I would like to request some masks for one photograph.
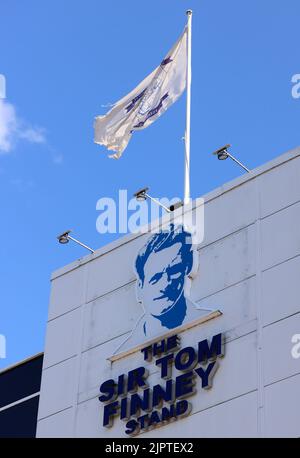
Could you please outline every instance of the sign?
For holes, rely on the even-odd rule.
[[[109,379],[101,384],[99,400],[104,404],[103,413],[103,427],[111,427],[116,416],[126,423],[125,430],[126,435],[135,435],[150,429],[187,416],[191,412],[192,406],[186,399],[195,394],[197,385],[206,390],[211,387],[213,378],[218,368],[218,359],[224,355],[224,350],[222,334],[214,335],[209,344],[207,339],[197,342],[196,348],[189,346],[181,349],[179,333],[189,328],[209,320],[221,314],[219,310],[206,309],[198,306],[189,299],[191,283],[198,270],[198,252],[192,240],[192,234],[181,225],[176,227],[172,223],[168,230],[153,234],[139,252],[136,258],[134,267],[137,279],[137,300],[141,305],[143,312],[132,332],[110,358],[112,362],[134,352],[141,351],[145,364],[120,375],[115,379]],[[162,381],[150,387],[148,379],[149,375],[148,367],[151,362],[155,366]]]
[[[117,380],[111,379],[101,383],[99,401],[104,404],[103,415],[103,427],[112,427],[115,416],[126,422],[125,431],[126,435],[136,435],[154,428],[185,417],[191,413],[192,405],[186,399],[195,394],[198,385],[202,389],[206,390],[212,387],[213,378],[219,366],[218,359],[224,356],[224,343],[222,333],[213,336],[210,343],[206,339],[198,342],[196,348],[189,346],[180,349],[180,337],[176,334],[141,349],[144,361],[151,362],[157,367],[162,381],[150,387],[148,381],[149,371],[142,365],[118,376]],[[180,374],[175,377],[174,368]]]
[[[192,234],[181,225],[176,226],[172,223],[168,229],[152,235],[141,249],[136,258],[134,268],[137,279],[136,289],[137,299],[141,306],[142,313],[131,334],[116,350],[114,354],[110,359],[113,361],[127,354],[132,350],[139,351],[145,344],[145,337],[149,344],[161,336],[166,336],[183,330],[197,324],[202,323],[222,314],[220,310],[200,307],[189,299],[191,284],[198,271],[199,265],[197,248],[193,243]]]

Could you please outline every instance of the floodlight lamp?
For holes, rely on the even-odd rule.
[[[227,144],[213,153],[213,154],[217,156],[218,160],[226,160],[229,156],[227,149],[232,145],[228,144]]]
[[[94,253],[94,250],[88,246],[71,236],[69,235],[71,231],[72,230],[68,230],[58,236],[57,237],[59,243],[62,244],[67,244],[70,240],[81,246],[85,248],[92,253]]]
[[[69,231],[66,231],[58,236],[57,237],[59,243],[61,244],[65,244],[69,243],[69,234],[71,231],[72,230],[67,230]]]
[[[134,197],[135,197],[137,201],[141,202],[146,200],[148,196],[147,197],[147,192],[149,189],[150,188],[146,187],[139,190],[135,193],[134,192]]]
[[[139,190],[135,193],[134,194],[135,199],[140,202],[146,201],[147,197],[148,198],[153,202],[154,202],[161,207],[167,212],[170,212],[171,210],[160,202],[159,200],[155,198],[148,194],[149,187],[146,187]]]
[[[218,160],[225,160],[229,157],[231,159],[242,168],[249,173],[250,173],[250,169],[249,169],[241,162],[234,156],[228,152],[228,148],[232,145],[228,144],[226,145],[212,153],[212,154],[217,156]]]

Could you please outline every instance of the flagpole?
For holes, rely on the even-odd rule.
[[[184,204],[188,204],[190,200],[190,124],[191,102],[191,46],[192,24],[192,10],[187,10],[186,12],[188,20],[187,21],[187,85],[186,108],[186,119],[185,142],[185,147],[184,186]]]

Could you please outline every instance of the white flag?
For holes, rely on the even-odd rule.
[[[116,153],[108,157],[119,158],[126,147],[131,137],[133,131],[146,128],[162,114],[166,111],[168,107],[176,101],[185,89],[186,85],[187,53],[187,28],[185,28],[183,33],[170,51],[157,68],[149,75],[130,93],[117,102],[109,112],[103,116],[97,116],[94,123],[95,135],[95,143],[106,146],[110,150]]]

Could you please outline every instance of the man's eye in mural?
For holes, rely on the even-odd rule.
[[[182,265],[179,263],[176,264],[176,265],[169,267],[167,267],[166,272],[168,277],[168,281],[179,278],[182,274]]]
[[[169,273],[169,278],[170,280],[174,280],[180,278],[182,274],[180,273],[182,272],[175,272],[173,273]]]
[[[150,279],[149,283],[152,285],[156,284],[162,277],[164,273],[164,271],[162,272],[157,273]]]

